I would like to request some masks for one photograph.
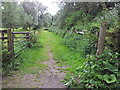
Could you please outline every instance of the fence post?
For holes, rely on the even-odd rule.
[[[28,46],[29,48],[30,40],[30,33],[28,33],[26,34],[26,38],[28,41]]]
[[[7,31],[8,43],[8,50],[10,53],[10,55],[14,56],[14,45],[13,47],[14,43],[13,45],[13,39],[11,29],[10,29],[8,30]]]
[[[4,44],[4,32],[2,30],[2,48]]]
[[[107,28],[107,24],[108,23],[105,22],[101,23],[101,24],[99,36],[97,50],[96,56],[97,54],[97,56],[103,53],[104,49],[104,45],[106,32]]]

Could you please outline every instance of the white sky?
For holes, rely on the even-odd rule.
[[[58,0],[36,0],[39,1],[44,5],[48,7],[48,11],[51,15],[55,15],[59,9],[59,8],[56,2]]]

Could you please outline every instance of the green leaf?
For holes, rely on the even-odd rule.
[[[117,76],[120,77],[120,72],[119,73],[118,71]]]
[[[103,80],[104,79],[102,75],[96,75],[99,79]]]
[[[109,71],[114,72],[118,71],[118,68],[117,67],[112,65],[108,62],[103,61],[103,64],[107,67],[104,67],[104,69],[108,69]]]
[[[103,76],[105,81],[108,83],[112,83],[116,81],[116,76],[113,74],[112,73],[109,77],[109,75],[105,75]]]

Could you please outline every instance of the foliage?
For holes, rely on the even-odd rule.
[[[68,46],[70,48],[80,52],[84,54],[83,55],[91,54],[95,54],[96,51],[95,44],[97,40],[96,36],[90,33],[85,35],[81,35],[72,33],[67,33],[64,38],[63,43],[64,44]]]
[[[73,24],[74,26],[76,22],[77,24],[77,21],[79,21],[78,24],[86,24],[85,22],[89,22],[93,20],[97,15],[98,14],[104,9],[104,5],[107,9],[113,8],[115,7],[115,3],[109,2],[110,3],[105,2],[107,3],[97,2],[60,2],[59,4],[60,10],[54,17],[54,23],[53,25],[57,26],[62,29],[65,29],[68,24],[72,26],[70,27],[69,25],[69,28],[72,28]],[[69,21],[68,22],[68,23],[65,22]],[[80,22],[81,21],[82,21],[84,22]]]
[[[119,68],[118,53],[116,53],[112,51],[106,51],[101,55],[97,57],[95,56],[96,50],[95,43],[96,45],[97,39],[96,32],[99,32],[100,23],[104,21],[108,22],[109,30],[107,30],[111,32],[116,31],[113,29],[119,30],[119,10],[115,3],[105,3],[95,2],[97,3],[89,2],[81,2],[77,3],[73,2],[64,2],[60,3],[60,11],[53,17],[48,13],[43,14],[45,13],[43,12],[47,9],[40,4],[42,3],[32,2],[24,2],[19,4],[17,3],[10,2],[7,2],[3,3],[3,25],[5,28],[8,27],[10,28],[23,27],[25,30],[34,26],[34,24],[37,28],[37,26],[42,27],[42,26],[49,27],[52,23],[52,28],[48,30],[54,32],[55,32],[57,35],[47,31],[43,31],[40,35],[37,31],[36,34],[31,34],[31,38],[30,42],[31,46],[34,46],[34,48],[32,47],[15,60],[11,58],[10,57],[9,53],[6,51],[3,52],[3,66],[4,72],[2,73],[6,73],[10,75],[13,70],[17,70],[19,69],[24,72],[29,72],[36,73],[34,71],[30,71],[31,69],[35,70],[37,69],[41,69],[39,62],[40,61],[49,59],[48,58],[48,48],[51,48],[51,51],[54,55],[54,59],[57,60],[60,66],[65,65],[70,66],[70,68],[64,69],[69,71],[66,78],[64,82],[67,83],[64,85],[69,85],[73,87],[96,88],[116,88],[119,86],[120,82],[120,73],[118,73]],[[77,31],[85,32],[84,33],[83,35],[74,33]],[[58,35],[62,37],[61,39],[60,37],[56,36]],[[118,39],[115,41],[119,41]],[[39,37],[37,36],[42,35]],[[37,39],[40,38],[40,40]],[[38,9],[38,14],[37,12]]]
[[[10,51],[9,53],[7,49],[3,49],[2,52],[2,56],[3,70],[3,75],[12,75],[14,71],[18,70],[20,66],[21,64],[22,66],[23,61],[25,56],[22,57],[22,55],[26,55],[26,56],[30,54],[25,54],[27,53],[23,50],[22,52],[23,54],[16,58],[12,57],[11,58]],[[40,34],[39,31],[39,30],[35,33],[32,32],[30,36],[31,37],[30,40],[28,47],[25,48],[29,49],[26,51],[31,51],[28,53],[32,54],[30,52],[34,50],[32,49],[34,49],[38,48],[36,49],[40,48],[39,35]],[[14,48],[24,44],[27,42],[22,42],[24,43],[16,44],[15,43]],[[15,52],[21,50],[19,49],[23,49],[20,47],[18,48],[17,48],[13,51]],[[34,51],[33,53],[35,53]]]
[[[43,26],[45,26],[41,24],[40,20],[44,21],[44,19],[42,17],[44,16],[44,12],[46,9],[47,8],[40,3],[36,2],[18,2],[20,3],[16,2],[2,2],[2,22],[3,20],[2,25],[2,27],[7,28],[15,29],[16,28],[23,27],[26,31],[29,27],[30,30],[30,28],[35,26],[38,25],[42,27]]]
[[[109,28],[113,28],[116,29],[116,25],[117,26],[119,22],[118,19],[119,19],[118,14],[119,10],[118,12],[117,7],[116,7],[111,10],[106,9],[104,10],[100,13],[99,13],[95,19],[96,22],[99,23],[103,22],[107,22],[109,26]]]
[[[13,57],[11,57],[10,53],[6,50],[8,49],[4,49],[4,51],[2,51],[2,63],[3,73],[2,71],[3,75],[11,75],[13,72],[13,68],[16,67],[15,63],[16,65],[15,60]]]
[[[43,16],[41,21],[39,22],[43,23],[43,26],[48,27],[50,27],[52,23],[52,17],[50,13],[45,13],[47,14],[43,14],[45,15]]]
[[[2,10],[2,16],[3,14],[2,21],[4,22],[2,22],[4,26],[7,26],[4,28],[9,28],[7,27],[12,28],[15,23],[14,22],[15,18],[14,20],[15,14],[15,10],[14,9],[16,6],[16,2],[10,2],[12,3],[7,2],[5,3],[2,4],[2,5],[4,8],[4,10]]]
[[[120,62],[118,62],[118,54],[114,52],[117,51],[117,53],[119,48],[115,48],[115,50],[109,51],[105,51],[102,55],[97,57],[95,56],[96,50],[96,45],[98,38],[96,35],[97,31],[98,33],[100,29],[100,24],[104,21],[108,23],[108,30],[106,30],[115,34],[111,37],[111,42],[114,43],[118,42],[119,38],[119,3],[82,3],[66,2],[62,2],[60,5],[61,8],[59,12],[54,17],[54,21],[53,25],[54,29],[49,30],[53,32],[54,32],[58,35],[63,37],[62,44],[63,44],[70,48],[71,51],[66,51],[66,49],[60,48],[61,50],[60,49],[55,47],[56,51],[54,49],[52,50],[58,54],[54,53],[56,58],[60,61],[60,60],[64,61],[69,65],[71,66],[68,70],[67,76],[64,81],[65,85],[72,86],[72,87],[97,88],[105,88],[109,89],[118,87],[120,83],[120,81],[118,77],[119,76],[118,71],[118,65]],[[75,31],[85,32],[85,34],[84,35],[76,34]],[[106,40],[105,45],[105,49],[109,47],[107,43],[106,42],[110,41],[110,39]],[[119,47],[118,43],[117,45],[113,44],[114,46],[110,48],[112,48],[117,46]],[[81,54],[77,56],[76,53],[77,53]],[[84,64],[82,63],[87,60]],[[60,27],[56,29],[55,27]],[[64,55],[62,54],[60,53],[64,53]],[[61,65],[63,64],[62,62]]]
[[[120,54],[116,53],[110,53],[112,52],[107,50],[104,52],[105,53],[97,57],[92,55],[88,55],[88,61],[83,63],[83,65],[79,66],[76,68],[76,73],[77,71],[76,77],[74,77],[73,85],[76,85],[77,87],[92,88],[107,88],[112,89],[110,88],[115,88],[119,87],[120,82],[119,77],[120,77],[118,71],[119,68],[117,67],[119,66],[118,61],[118,55]],[[79,79],[78,81],[77,79],[77,82],[75,78]]]
[[[58,35],[62,37],[66,36],[65,35],[66,30],[61,29],[57,27],[52,27],[48,30],[51,32],[53,32]]]
[[[103,55],[97,57],[94,55],[87,55],[86,57],[82,57],[82,54],[80,52],[76,52],[76,50],[74,49],[70,49],[68,48],[64,45],[62,45],[62,40],[64,40],[64,38],[60,38],[60,37],[52,33],[47,31],[42,31],[44,32],[41,32],[44,37],[43,37],[45,41],[47,41],[49,44],[49,46],[51,49],[52,54],[53,52],[54,58],[58,63],[59,66],[71,66],[68,68],[64,70],[66,71],[67,69],[67,76],[64,81],[65,85],[72,86],[70,87],[87,88],[109,88],[109,89],[113,88],[117,88],[119,84],[118,77],[118,64],[119,66],[118,59],[118,53],[114,53],[110,51],[105,51]],[[98,57],[98,61],[97,59]]]
[[[36,30],[38,31],[33,31],[30,35],[30,44],[29,42],[30,46],[31,47],[39,47],[40,46],[39,43],[39,38],[40,30]]]
[[[96,53],[96,49],[95,45],[97,42],[97,36],[95,34],[96,31],[98,31],[98,27],[94,26],[92,27],[91,25],[91,29],[88,29],[90,30],[86,32],[85,35],[75,34],[77,33],[72,33],[72,31],[68,32],[66,32],[68,31],[64,29],[64,30],[56,28],[57,27],[53,27],[48,31],[51,31],[64,38],[62,44],[63,44],[70,48],[71,49],[75,50],[83,54],[83,56],[86,56],[86,54],[95,54]],[[80,30],[79,28],[78,30]]]
[[[3,55],[3,75],[11,75],[17,70],[19,70],[21,74],[30,73],[38,73],[40,69],[44,69],[46,66],[40,63],[41,62],[48,59],[48,56],[45,54],[47,53],[45,49],[47,48],[37,47],[30,47],[32,48],[28,48],[27,51],[23,51],[21,55],[15,59],[11,59],[11,56],[6,53],[7,54],[6,56],[4,52]]]
[[[77,21],[80,20],[82,21],[83,20],[85,16],[83,11],[82,10],[80,11],[76,11],[70,14],[65,20],[66,26],[70,28],[75,25],[76,25]]]

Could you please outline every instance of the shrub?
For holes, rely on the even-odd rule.
[[[116,53],[111,53],[111,51],[106,50],[103,54],[97,57],[93,55],[88,55],[88,61],[83,64],[83,65],[76,68],[77,75],[75,75],[73,85],[78,87],[89,88],[107,88],[109,89],[114,88],[118,88],[120,83],[120,73],[118,71],[120,68],[119,69],[118,59],[118,55],[120,54]],[[76,78],[78,79],[76,80],[75,78]]]
[[[79,52],[82,52],[85,57],[86,55],[87,54],[95,54],[96,50],[95,45],[97,41],[97,36],[91,33],[86,33],[85,35],[81,35],[74,33],[67,33],[64,38],[63,43],[64,44],[68,46],[70,48],[75,50]]]
[[[7,49],[3,49],[5,50],[2,50],[2,63],[3,73],[2,71],[3,75],[11,75],[13,71],[13,68],[14,64],[13,66],[14,58],[12,57],[11,56]]]
[[[30,47],[39,47],[39,38],[38,40],[39,36],[39,33],[41,32],[37,31],[36,33],[31,33],[30,36]]]

